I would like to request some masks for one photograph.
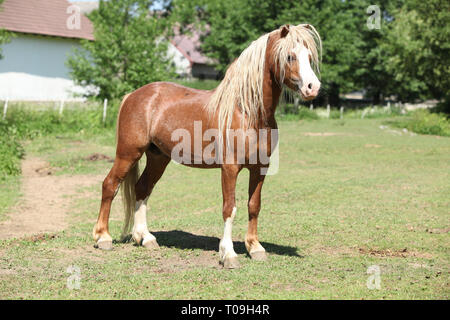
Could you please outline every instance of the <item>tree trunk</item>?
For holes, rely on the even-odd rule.
[[[329,88],[328,92],[327,101],[328,99],[327,104],[329,104],[332,106],[339,107],[340,105],[340,101],[339,94],[340,90],[339,89],[339,85],[335,83],[332,83]]]

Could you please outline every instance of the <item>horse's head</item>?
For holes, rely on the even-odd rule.
[[[299,93],[304,100],[312,100],[318,95],[321,84],[313,69],[314,68],[318,74],[319,68],[321,45],[320,37],[315,28],[307,24],[302,24],[297,26],[285,25],[275,32],[271,33],[268,46],[271,71],[279,82],[285,85],[295,92]]]
[[[206,107],[212,117],[219,109],[218,116],[219,130],[230,128],[235,108],[239,108],[241,113],[246,115],[247,122],[250,127],[256,125],[262,114],[264,118],[265,107],[264,87],[265,81],[272,80],[266,77],[266,72],[270,72],[270,76],[280,87],[284,85],[301,95],[303,99],[308,100],[314,99],[318,94],[320,87],[320,83],[314,71],[319,72],[319,66],[321,47],[320,37],[314,27],[304,24],[296,26],[287,25],[264,35],[252,42],[230,66],[227,71],[223,80],[213,93]]]

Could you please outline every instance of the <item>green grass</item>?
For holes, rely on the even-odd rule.
[[[239,177],[237,189],[237,213],[232,234],[242,268],[235,270],[223,270],[218,265],[218,243],[222,232],[220,170],[202,170],[171,164],[150,197],[148,220],[150,231],[155,234],[161,247],[156,253],[130,244],[115,244],[113,252],[94,250],[90,232],[97,217],[101,185],[79,190],[79,196],[70,199],[71,209],[68,215],[70,228],[51,236],[0,241],[0,298],[7,299],[131,299],[327,299],[449,299],[449,236],[450,138],[420,135],[400,134],[380,129],[383,119],[343,119],[345,120],[280,121],[280,166],[278,174],[267,177],[263,190],[262,207],[259,222],[259,237],[269,254],[268,262],[253,262],[246,256],[243,241],[247,224],[246,202],[248,173],[244,170]],[[95,174],[106,175],[111,164],[106,162],[91,162],[79,160],[95,150],[110,155],[114,154],[114,134],[112,130],[107,134],[68,133],[59,138],[55,135],[40,137],[25,146],[25,152],[48,159],[60,175]],[[111,231],[114,238],[119,238],[122,222],[121,205],[118,196],[112,208]],[[367,268],[373,265],[379,266],[381,271],[381,290],[367,289]],[[77,265],[81,271],[81,286],[79,290],[67,289],[67,267]]]
[[[20,195],[20,177],[14,176],[10,176],[0,180],[0,222],[6,220],[6,213],[11,206],[16,202]]]

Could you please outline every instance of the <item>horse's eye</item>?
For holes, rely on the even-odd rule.
[[[289,61],[287,62],[291,62],[296,60],[296,57],[292,55],[289,55],[287,60]]]

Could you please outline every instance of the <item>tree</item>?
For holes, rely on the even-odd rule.
[[[385,40],[386,34],[395,11],[400,6],[403,1],[399,0],[378,0],[376,6],[372,6],[370,1],[360,0],[358,1],[352,1],[354,14],[358,16],[356,28],[357,35],[360,37],[359,53],[357,59],[353,62],[354,80],[358,87],[366,90],[366,97],[371,98],[373,105],[382,104],[385,97],[392,93],[394,88],[392,81],[392,75],[386,70],[386,61],[388,57],[383,50],[381,45]]]
[[[286,8],[291,8],[295,5],[295,1],[251,0],[175,0],[170,4],[173,11],[173,15],[178,24],[185,25],[196,24],[197,28],[206,27],[206,33],[202,38],[202,43],[201,48],[204,53],[215,61],[217,69],[224,72],[232,61],[254,40],[263,34],[279,27],[276,20],[279,13]]]
[[[387,35],[383,47],[388,57],[387,62],[387,70],[393,75],[396,89],[399,93],[402,100],[411,100],[417,98],[425,98],[429,96],[442,101],[445,111],[450,113],[450,44],[448,40],[450,36],[450,2],[443,0],[432,0],[428,1],[408,0],[396,13]]]
[[[209,27],[208,34],[204,37],[202,48],[205,54],[217,61],[218,68],[222,71],[254,40],[264,33],[269,32],[284,24],[292,24],[309,23],[315,26],[320,34],[323,41],[323,58],[321,70],[321,77],[325,99],[321,103],[329,103],[333,105],[339,105],[339,94],[362,88],[362,74],[370,72],[361,70],[367,66],[361,62],[361,57],[365,56],[362,30],[366,24],[366,11],[369,1],[358,0],[354,1],[328,0],[279,1],[271,0],[231,0],[227,1],[213,0],[203,0],[201,4],[196,1],[190,0],[190,6],[183,0],[181,12],[191,11],[187,16],[193,16],[192,11],[196,11],[201,14],[201,18]],[[174,1],[175,8],[181,5]]]
[[[442,0],[378,0],[374,11],[369,10],[372,4],[370,0],[304,0],[300,1],[256,0],[174,0],[172,6],[176,15],[185,23],[201,21],[209,26],[204,37],[202,48],[205,54],[217,61],[217,67],[222,71],[255,39],[264,33],[275,29],[284,24],[310,23],[316,27],[323,41],[323,57],[321,69],[322,97],[314,103],[340,105],[340,94],[363,89],[374,104],[381,104],[385,96],[394,95],[404,102],[431,96],[449,102],[449,58],[450,1]],[[379,19],[379,27],[370,28],[368,22],[371,18]]]
[[[71,70],[70,74],[77,84],[84,86],[93,86],[99,89],[98,93],[90,92],[89,94],[101,99],[106,98],[118,98],[150,82],[172,79],[174,75],[174,69],[170,62],[170,58],[167,53],[167,40],[170,24],[168,19],[158,16],[158,12],[151,12],[150,8],[153,2],[149,0],[131,0],[105,1],[101,0],[99,4],[99,8],[88,15],[93,24],[95,41],[83,40],[81,44],[81,49],[76,49],[66,62]]]
[[[10,33],[3,29],[0,29],[0,45],[6,43],[10,41],[11,35]],[[0,59],[4,58],[3,57],[2,53],[2,49],[0,46]],[[0,11],[1,9],[1,5],[4,0],[0,0]]]
[[[382,50],[380,44],[385,40],[385,36],[394,11],[402,4],[403,0],[378,0],[375,7],[371,6],[371,1],[363,0],[342,1],[338,0],[324,0],[320,1],[302,1],[296,10],[287,11],[281,19],[295,22],[302,18],[315,25],[321,35],[323,42],[322,82],[326,97],[326,103],[333,105],[340,105],[339,94],[365,89],[367,97],[371,99],[373,104],[381,104],[384,97],[393,92],[392,79],[393,75],[386,70],[386,63],[387,57]],[[373,22],[375,28],[370,28]]]

